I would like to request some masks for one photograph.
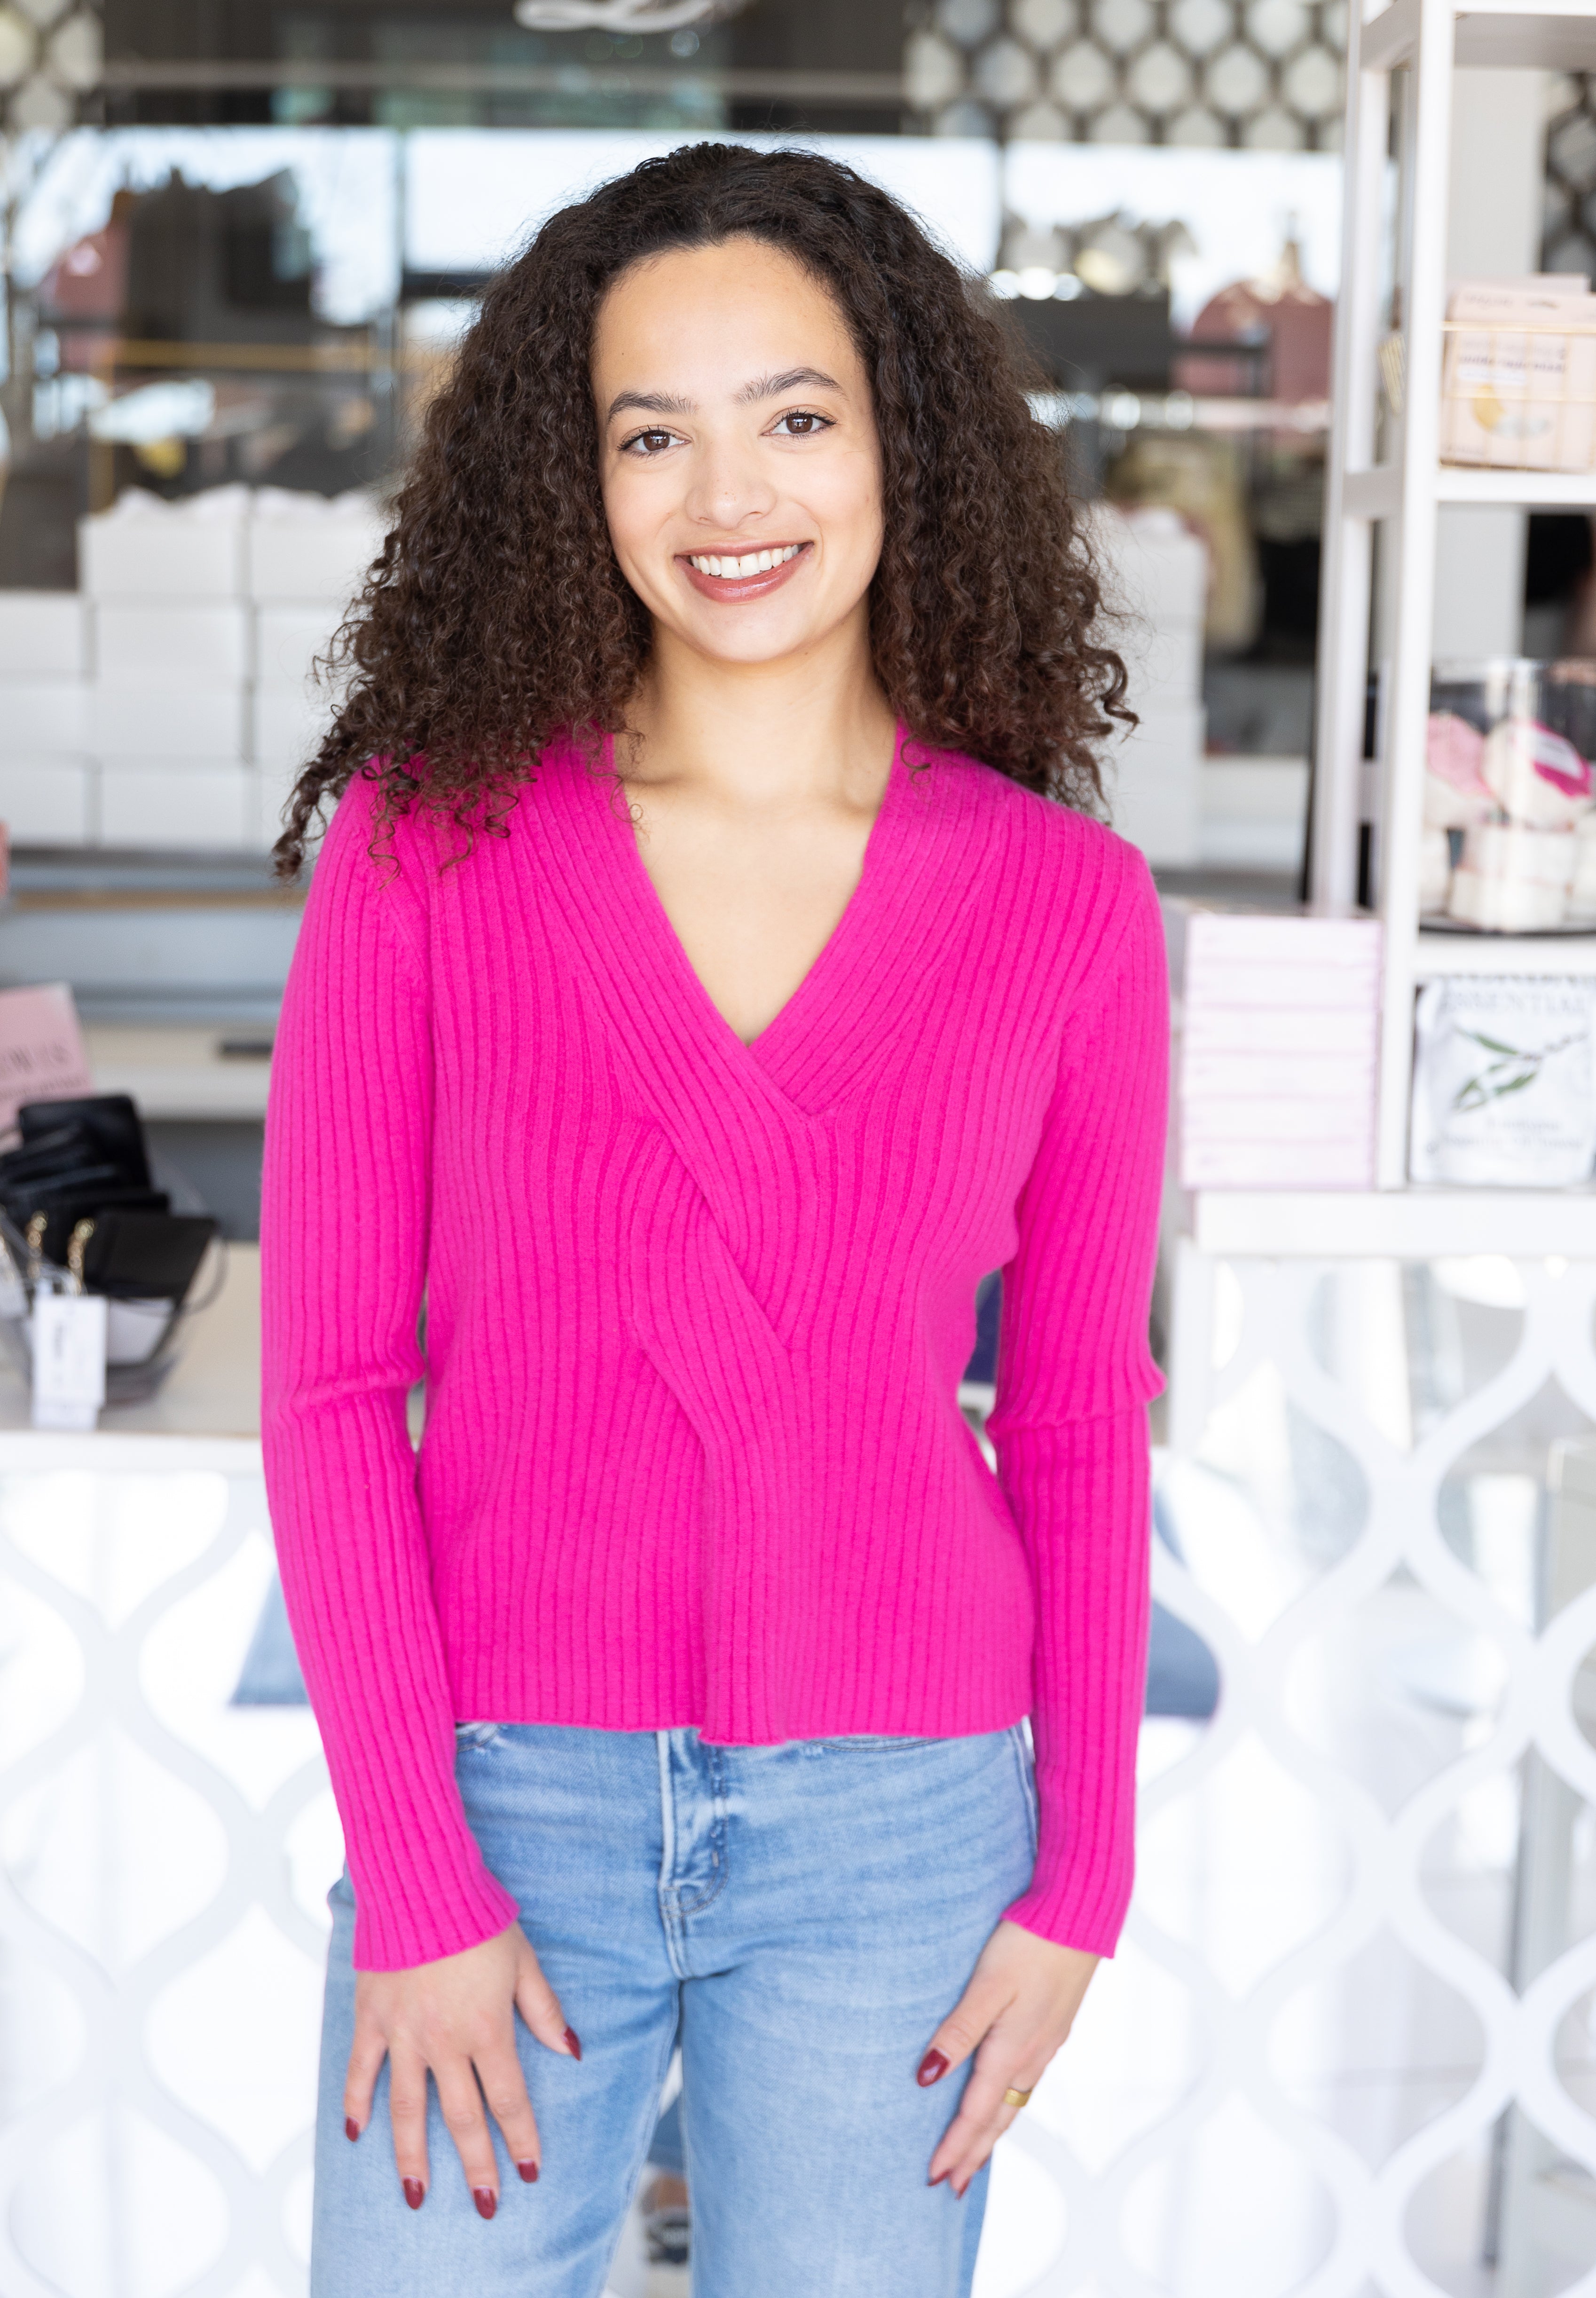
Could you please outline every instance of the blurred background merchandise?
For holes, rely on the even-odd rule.
[[[899,190],[991,285],[1037,359],[1040,400],[1083,493],[1145,523],[1132,566],[1124,523],[1101,526],[1116,597],[1143,580],[1162,514],[1205,553],[1200,650],[1191,651],[1187,594],[1158,593],[1179,642],[1128,646],[1145,732],[1115,763],[1123,820],[1175,890],[1198,870],[1259,899],[1289,898],[1301,876],[1309,780],[1331,321],[1340,256],[1341,0],[930,0],[695,6],[432,5],[422,0],[0,1],[0,90],[5,120],[4,373],[0,384],[0,809],[16,847],[16,900],[0,924],[0,975],[72,980],[90,1027],[270,1027],[293,916],[265,875],[283,789],[328,702],[306,679],[362,566],[361,549],[486,277],[572,189],[689,135],[813,136]],[[1448,512],[1453,653],[1596,647],[1589,520],[1581,513]],[[1527,219],[1521,261],[1573,269],[1596,257],[1596,103],[1584,75],[1531,73],[1489,112],[1501,210]],[[136,604],[88,570],[86,538],[131,515],[263,535],[291,498],[344,507],[344,558],[325,530],[321,571],[259,596],[250,567]],[[1477,192],[1461,177],[1453,192],[1459,253],[1490,269]],[[196,978],[186,954],[195,937],[236,956]]]
[[[1215,904],[1289,909],[1304,884],[1335,302],[1341,277],[1344,0],[0,0],[4,325],[0,378],[0,807],[14,860],[0,923],[0,983],[70,982],[99,1088],[136,1096],[155,1159],[184,1177],[236,1245],[218,1364],[247,1354],[261,1128],[276,1018],[303,896],[271,884],[267,859],[284,795],[333,698],[311,674],[380,536],[390,490],[488,277],[565,197],[688,136],[816,140],[902,195],[990,288],[1036,359],[1036,402],[1089,507],[1142,723],[1108,763],[1118,824],[1152,860],[1173,920]],[[1179,1399],[1160,1471],[1158,1580],[1207,1671],[1203,1699],[1149,1688],[1141,1928],[1104,1983],[1060,2084],[1003,2158],[979,2298],[1039,2289],[1066,2240],[1177,2298],[1278,2298],[1320,2274],[1338,2290],[1334,2247],[1402,2151],[1481,2093],[1517,1998],[1596,1908],[1592,1814],[1512,1738],[1539,1665],[1523,1641],[1596,1577],[1596,1471],[1550,1467],[1596,1419],[1588,1271],[1401,1238],[1313,1267],[1233,1229],[1229,1248],[1172,1242],[1160,1293],[1161,1343],[1187,1318],[1209,1390]],[[130,2298],[210,2274],[226,2298],[296,2289],[309,2203],[300,2145],[321,1900],[337,1837],[304,1714],[238,1711],[239,1666],[270,1605],[270,1552],[243,1448],[138,1474],[0,1474],[0,1568],[25,1657],[0,1685],[8,1750],[68,1682],[46,1572],[119,1623],[167,1575],[150,1714],[228,1775],[229,1909],[151,2015],[153,2120],[52,2133],[0,2238],[71,2298]],[[1184,976],[1189,1172],[1341,1170],[1374,1055],[1361,922],[1346,994],[1305,1032],[1277,955],[1237,958],[1211,1001]],[[34,1912],[119,1975],[211,1887],[216,1812],[188,1810],[124,1741],[0,1818],[0,1864]],[[1448,275],[1596,272],[1596,79],[1553,68],[1456,73]],[[1596,2257],[1596,2201],[1522,2111],[1445,2129],[1399,2213],[1411,2270],[1457,2298],[1550,2298]],[[1596,661],[1596,584],[1588,513],[1501,500],[1441,511],[1433,653]],[[71,2070],[70,2017],[0,1961],[0,2125],[29,2111],[5,2065]],[[1596,2012],[1587,1989],[1541,2038],[1570,2097],[1596,2102]],[[1323,1949],[1355,1868],[1390,1895],[1346,1960]],[[1277,2087],[1226,2089],[1208,2043],[1267,2017],[1246,2046]],[[160,2120],[173,2099],[237,2153],[207,2172]],[[209,2035],[250,2017],[248,2086],[219,2088]],[[245,1379],[191,1409],[188,1431],[237,1432]],[[138,2222],[105,2201],[146,2177],[161,2211]],[[149,1737],[142,1692],[124,1671],[117,1729]],[[80,2144],[97,2146],[94,2208],[79,2203]],[[990,1400],[990,1365],[962,1393],[975,1426]],[[1090,2171],[1060,2201],[1056,2147]],[[1337,1768],[1308,1786],[1297,1734]],[[1376,564],[1372,625],[1386,628],[1389,570]],[[1437,1501],[1427,1445],[1452,1426]],[[1335,1591],[1378,1548],[1384,1563],[1351,1595]],[[622,2258],[614,2287],[641,2298],[640,2262]],[[1533,1251],[1562,1252],[1551,1203]],[[1428,1833],[1392,1848],[1426,1796]]]

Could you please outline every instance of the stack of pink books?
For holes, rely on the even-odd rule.
[[[1380,929],[1376,920],[1231,913],[1191,908],[1184,913],[1184,956],[1177,1111],[1179,1178],[1188,1189],[1356,1189],[1372,1186],[1380,982]]]

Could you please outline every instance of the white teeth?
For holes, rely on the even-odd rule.
[[[745,578],[781,566],[797,556],[802,546],[794,545],[773,550],[764,550],[738,557],[707,554],[689,555],[689,562],[699,573],[723,579]]]

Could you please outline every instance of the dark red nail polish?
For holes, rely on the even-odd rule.
[[[930,2087],[939,2080],[949,2070],[950,2062],[946,2055],[938,2049],[932,2048],[926,2054],[917,2071],[917,2080],[921,2087]]]
[[[352,2143],[358,2141],[361,2135],[360,2125],[351,2117],[346,2117],[344,2126],[346,2138]]]
[[[477,2188],[473,2190],[475,2206],[479,2215],[485,2220],[491,2220],[495,2215],[497,2207],[497,2196],[493,2190],[487,2188]]]
[[[424,2201],[425,2190],[423,2182],[416,2178],[406,2178],[402,2183],[406,2201],[411,2211],[419,2210]]]
[[[516,2167],[519,2176],[523,2182],[529,2184],[537,2183],[539,2176],[539,2165],[536,2161],[517,2162]]]
[[[582,2056],[581,2046],[579,2038],[573,2030],[568,2026],[564,2029],[564,2039],[572,2055],[580,2062]]]

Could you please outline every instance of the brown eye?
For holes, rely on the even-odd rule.
[[[830,419],[812,411],[793,410],[780,417],[774,427],[777,432],[790,436],[813,436],[832,426]]]

